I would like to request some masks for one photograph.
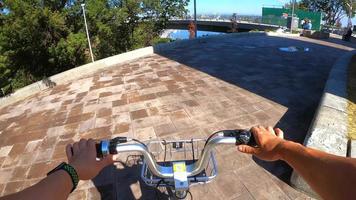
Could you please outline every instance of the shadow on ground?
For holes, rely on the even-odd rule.
[[[140,156],[128,156],[128,159],[124,162],[120,161],[114,165],[111,165],[102,170],[99,175],[92,180],[96,188],[100,194],[100,198],[104,200],[139,200],[150,199],[167,200],[169,199],[164,189],[160,188],[152,187],[146,185],[142,180],[140,174],[142,165],[140,164],[141,158]]]
[[[157,53],[158,54],[205,73],[224,81],[273,101],[288,108],[287,112],[283,116],[275,126],[284,130],[286,139],[301,143],[303,142],[316,109],[321,97],[325,83],[331,68],[340,55],[350,50],[350,48],[343,46],[344,42],[334,39],[326,41],[333,43],[326,45],[324,41],[297,39],[266,36],[260,36],[256,37],[230,37],[214,39],[207,42],[202,40],[189,46],[181,47]],[[267,162],[254,158],[254,161],[287,183],[289,180],[292,170],[286,163],[280,161],[276,162]],[[288,47],[293,46],[298,48],[299,52],[283,52],[278,49],[281,47]],[[354,47],[354,44],[346,44],[350,47]],[[303,50],[308,47],[308,51]]]

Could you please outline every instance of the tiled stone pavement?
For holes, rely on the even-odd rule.
[[[89,77],[44,91],[22,101],[1,109],[0,116],[0,196],[16,192],[37,182],[51,169],[65,159],[64,145],[82,138],[108,138],[118,136],[128,136],[143,140],[154,138],[197,138],[206,137],[214,131],[222,129],[249,128],[254,125],[279,125],[286,129],[286,136],[299,142],[303,138],[318,101],[330,68],[335,60],[344,50],[336,48],[289,39],[273,37],[222,39],[218,42],[201,43],[191,47],[178,49],[169,52],[164,56],[154,55],[129,63],[113,67]],[[307,198],[267,172],[255,163],[250,156],[239,153],[232,147],[217,148],[217,157],[220,175],[213,182],[206,185],[193,187],[192,192],[195,199],[303,199]],[[77,190],[70,195],[70,199],[152,199],[155,195],[154,190],[144,185],[139,179],[139,167],[135,163],[109,167],[93,181],[81,182]],[[307,45],[312,51],[291,54],[278,52],[276,47],[292,45]]]

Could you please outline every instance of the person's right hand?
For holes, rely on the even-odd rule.
[[[252,154],[259,158],[263,160],[269,161],[273,161],[281,159],[281,148],[283,143],[286,142],[283,138],[283,132],[281,129],[277,128],[273,129],[272,127],[268,127],[266,128],[261,126],[257,126],[252,128],[251,131],[253,133],[255,140],[257,144],[257,147],[253,147],[246,145],[239,145],[238,148],[239,151],[245,153]]]

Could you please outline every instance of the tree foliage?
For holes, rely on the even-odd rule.
[[[356,1],[354,0],[343,0],[343,8],[346,14],[346,15],[349,19],[348,25],[351,26],[352,24],[351,18],[355,17],[356,13]]]
[[[355,16],[356,2],[353,0],[301,0],[298,4],[303,8],[310,11],[319,12],[323,12],[325,15],[323,19],[326,23],[328,25],[334,25],[339,21],[346,15],[346,16],[350,15]],[[352,6],[348,5],[353,5],[353,8]]]
[[[81,5],[82,1],[72,0],[2,0],[0,6],[0,87],[4,93],[9,93],[15,89],[44,78],[90,61],[90,58]],[[86,14],[94,56],[96,60],[152,44],[167,25],[168,20],[173,17],[180,17],[186,14],[186,6],[190,0],[85,0]]]

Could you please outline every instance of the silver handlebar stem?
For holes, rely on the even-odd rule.
[[[117,152],[133,152],[133,151],[141,153],[144,157],[145,161],[153,175],[162,178],[173,178],[173,170],[171,166],[162,166],[158,164],[154,158],[149,152],[147,148],[144,145],[137,143],[133,144],[119,144],[115,147]],[[194,176],[202,172],[205,168],[209,162],[210,154],[214,147],[220,144],[236,144],[236,137],[225,137],[219,136],[211,139],[206,145],[203,150],[202,155],[199,160],[192,164],[186,166],[187,170],[187,176],[189,177]]]
[[[215,146],[222,144],[227,145],[227,144],[231,145],[231,144],[235,145],[236,141],[236,138],[234,137],[225,137],[220,136],[210,139],[204,148],[202,154],[202,155],[198,161],[188,166],[187,165],[188,176],[194,176],[198,174],[204,170],[207,165],[209,161],[209,157],[211,153]],[[190,168],[191,166],[191,170]]]
[[[116,150],[118,153],[121,152],[138,152],[142,154],[149,168],[154,175],[163,178],[172,178],[173,176],[173,172],[171,167],[167,167],[159,165],[154,158],[149,152],[147,148],[144,145],[137,143],[133,144],[119,144],[116,146]]]

